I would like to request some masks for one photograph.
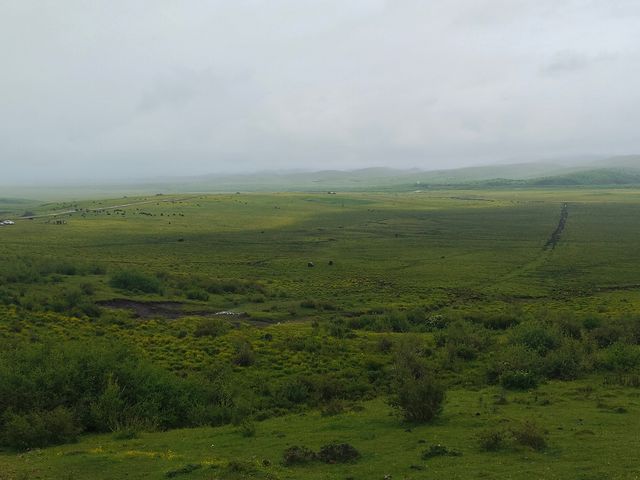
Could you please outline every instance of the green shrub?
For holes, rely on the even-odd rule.
[[[243,437],[254,437],[256,433],[256,427],[255,423],[250,419],[245,419],[240,423],[239,427],[239,431]]]
[[[546,376],[550,378],[565,380],[571,380],[577,378],[587,370],[584,351],[580,343],[575,340],[566,340],[561,347],[549,353],[543,360],[543,369]]]
[[[512,340],[515,344],[519,344],[525,346],[541,355],[545,355],[550,351],[560,347],[562,336],[556,329],[546,325],[530,323],[523,323],[513,333]]]
[[[112,287],[134,293],[161,293],[161,284],[158,278],[139,271],[129,270],[123,270],[113,274],[109,282]]]
[[[591,338],[595,341],[600,348],[605,348],[614,344],[622,339],[624,332],[620,325],[607,324],[591,329],[590,334]]]
[[[629,345],[621,343],[616,343],[599,354],[599,362],[605,369],[616,371],[629,371],[640,365],[640,347],[633,345]]]
[[[288,407],[308,401],[311,395],[311,386],[308,380],[300,378],[285,378],[276,388],[274,395],[277,405]]]
[[[209,294],[203,289],[195,288],[197,289],[192,289],[187,291],[186,293],[186,297],[191,300],[206,301],[210,300],[209,299]]]
[[[506,432],[501,429],[488,429],[484,430],[478,434],[478,440],[479,446],[482,451],[497,451],[501,449],[505,446],[506,440]]]
[[[69,441],[79,432],[86,431],[104,432],[117,430],[134,422],[147,428],[170,428],[195,425],[207,420],[203,414],[215,400],[215,386],[201,380],[195,381],[180,378],[140,357],[132,350],[105,341],[85,339],[81,343],[70,342],[48,345],[22,342],[11,345],[5,342],[0,349],[0,410],[6,414],[0,418],[0,444],[20,448],[26,448]]]
[[[445,347],[448,355],[452,358],[459,358],[465,360],[471,360],[477,357],[478,354],[486,350],[491,343],[491,338],[486,330],[478,326],[461,321],[457,321],[449,325],[444,329],[435,334],[436,345],[439,347]]]
[[[357,460],[360,456],[360,452],[351,445],[347,443],[333,443],[322,446],[317,456],[322,461],[330,464],[351,462]]]
[[[511,389],[525,389],[534,388],[537,384],[541,370],[542,360],[540,356],[534,350],[522,345],[507,345],[492,353],[486,362],[486,369],[487,381],[492,384],[501,383]]]
[[[538,386],[538,376],[531,372],[524,370],[517,370],[503,373],[500,377],[501,386],[507,389],[514,390],[524,390],[533,389]]]
[[[437,381],[421,359],[417,355],[414,345],[404,343],[406,350],[401,349],[397,355],[395,365],[395,392],[390,401],[391,405],[399,409],[406,421],[421,423],[429,422],[436,418],[441,412],[445,397],[445,387]]]
[[[516,443],[522,446],[526,446],[536,450],[542,450],[546,448],[547,444],[546,434],[543,428],[533,421],[527,420],[520,425],[512,429],[511,432]]]
[[[326,417],[327,416],[333,416],[338,415],[344,413],[345,409],[344,402],[338,399],[331,399],[327,404],[322,407],[321,411],[321,415]]]
[[[300,465],[307,464],[316,460],[318,455],[306,446],[291,446],[286,449],[283,454],[283,464],[286,466]]]
[[[181,475],[185,475],[193,472],[202,468],[202,464],[187,464],[182,467],[172,470],[166,472],[165,475],[168,478],[173,478]]]
[[[421,457],[424,461],[435,457],[444,456],[461,456],[462,454],[459,450],[450,449],[445,446],[440,444],[436,444],[431,446],[427,449],[423,451]]]
[[[196,327],[194,332],[194,336],[199,337],[216,337],[221,336],[225,334],[230,330],[231,326],[228,322],[220,318],[205,318],[200,321]]]
[[[10,447],[22,450],[75,441],[80,430],[71,412],[64,407],[60,406],[48,411],[33,411],[21,414],[10,411],[6,412],[3,419],[3,433],[2,443]]]
[[[255,353],[251,344],[247,341],[242,341],[236,345],[235,349],[235,353],[233,361],[236,365],[245,367],[253,365],[255,362]]]

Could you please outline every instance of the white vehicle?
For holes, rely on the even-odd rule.
[[[6,220],[0,223],[3,225],[14,225],[15,223],[15,222],[10,220]]]

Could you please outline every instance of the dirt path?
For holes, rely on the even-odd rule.
[[[559,222],[556,228],[547,241],[544,248],[546,250],[550,249],[554,250],[560,239],[562,234],[565,228],[568,215],[568,204],[564,203],[562,207]]]

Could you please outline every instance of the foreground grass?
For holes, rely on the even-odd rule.
[[[259,422],[254,437],[246,437],[234,426],[177,430],[160,433],[148,433],[132,440],[119,440],[113,435],[85,436],[79,443],[18,454],[7,452],[0,454],[0,478],[8,480],[28,478],[39,479],[158,479],[162,478],[213,479],[263,478],[282,479],[375,479],[390,475],[395,479],[448,478],[533,479],[635,479],[640,473],[636,453],[640,446],[639,427],[640,394],[639,390],[605,387],[596,378],[588,381],[565,383],[550,382],[534,392],[508,394],[506,404],[496,389],[450,391],[443,417],[433,425],[413,426],[402,423],[387,404],[381,399],[363,403],[359,408],[327,418],[315,412],[282,417]],[[532,418],[547,431],[548,447],[542,451],[509,445],[497,452],[484,452],[479,449],[477,434],[487,428],[510,428]],[[350,443],[362,453],[362,458],[353,464],[335,465],[315,463],[306,466],[286,467],[281,463],[283,449],[293,445],[305,445],[313,449],[334,441]],[[462,456],[446,456],[423,460],[421,453],[435,443],[461,452]]]

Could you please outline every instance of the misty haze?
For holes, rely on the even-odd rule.
[[[330,480],[509,479],[638,479],[640,414],[640,3],[633,0],[356,0],[62,1],[0,0],[0,465],[0,480],[218,479]]]

